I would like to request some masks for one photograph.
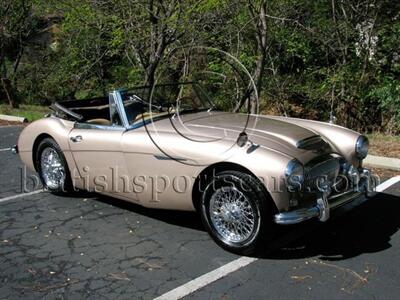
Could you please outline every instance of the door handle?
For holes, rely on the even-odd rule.
[[[80,142],[83,140],[82,136],[80,135],[74,137],[70,137],[70,140],[75,143]]]

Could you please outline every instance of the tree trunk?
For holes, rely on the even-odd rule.
[[[252,76],[255,86],[257,92],[257,96],[259,96],[261,89],[262,85],[263,73],[267,51],[267,9],[266,2],[267,1],[263,0],[259,8],[258,15],[255,10],[255,6],[250,1],[248,6],[249,12],[253,19],[256,40],[257,42],[257,57],[255,69]],[[243,105],[247,101],[249,113],[253,114],[257,113],[258,107],[258,99],[254,90],[252,84],[249,84],[245,93],[242,98],[237,104],[234,110],[235,113],[240,110]]]
[[[265,49],[260,49],[259,52],[259,56],[256,63],[256,68],[254,72],[253,79],[255,83],[257,91],[257,96],[260,94],[261,90],[263,73],[265,61]],[[257,97],[256,97],[256,93],[252,93],[250,97],[250,111],[253,115],[257,112],[259,104],[258,101],[258,97]]]
[[[166,46],[164,41],[165,39],[163,35],[162,34],[159,38],[158,46],[157,47],[156,52],[151,54],[151,57],[150,57],[148,66],[145,69],[145,85],[151,86],[152,87],[155,83],[156,77],[155,79],[156,73],[156,71],[159,65]]]
[[[145,72],[145,85],[148,86],[152,87],[154,85],[155,81],[155,73],[157,66],[157,65],[153,63],[154,64],[149,65]]]
[[[18,108],[19,106],[16,100],[16,98],[12,88],[11,81],[7,78],[2,78],[1,81],[3,89],[7,98],[9,104],[12,109],[14,108]]]
[[[236,105],[233,112],[237,112],[245,105],[250,113],[253,114],[257,113],[258,107],[258,97],[261,90],[262,78],[262,72],[264,68],[265,56],[257,59],[256,68],[252,76],[254,84],[249,83],[248,87],[240,100]],[[256,90],[254,92],[254,85]]]
[[[258,97],[261,90],[262,80],[262,73],[264,68],[265,60],[265,55],[261,55],[263,56],[258,58],[256,64],[256,68],[252,76],[255,85],[256,91],[255,93],[253,84],[249,84],[246,91],[243,96],[234,109],[234,112],[238,112],[245,103],[249,112],[253,114],[257,113],[258,107]]]

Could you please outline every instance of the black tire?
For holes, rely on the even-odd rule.
[[[51,138],[44,138],[39,144],[36,150],[35,157],[35,166],[38,173],[41,181],[44,187],[51,192],[57,194],[69,192],[72,192],[73,190],[72,182],[68,166],[64,155],[58,144]],[[42,154],[44,150],[49,148],[53,149],[58,155],[61,165],[64,170],[65,174],[65,178],[62,184],[56,187],[46,184],[44,170],[42,170],[41,160]]]
[[[267,193],[259,180],[248,174],[237,171],[223,171],[214,176],[208,183],[202,195],[200,208],[202,221],[210,235],[218,245],[231,252],[242,255],[253,255],[265,249],[274,236],[276,226],[273,221],[273,215],[276,210],[271,198]],[[225,239],[221,231],[221,226],[216,225],[217,222],[211,216],[210,207],[214,193],[223,193],[229,189],[235,193],[239,190],[239,195],[244,196],[239,199],[246,199],[248,205],[254,213],[253,222],[251,233],[248,233],[248,237],[242,241],[237,242]],[[234,216],[230,213],[230,217],[237,223],[243,224],[243,222],[238,222],[239,216]],[[218,214],[220,216],[224,215],[224,219],[226,215],[219,205],[220,210]],[[213,199],[219,199],[217,195]]]

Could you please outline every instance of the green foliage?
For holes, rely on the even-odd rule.
[[[0,104],[0,114],[4,114],[22,117],[24,117],[29,121],[34,121],[43,118],[46,114],[50,113],[50,110],[46,107],[35,105],[22,105],[17,109],[11,109],[8,105],[2,104]]]
[[[400,124],[400,80],[389,77],[390,78],[385,78],[382,84],[377,85],[370,90],[369,96],[375,99],[380,103],[380,107],[385,110],[391,113],[394,117],[396,121]]]
[[[183,61],[177,58],[164,60],[175,48],[190,45],[203,45],[217,48],[234,55],[253,74],[259,54],[257,47],[257,23],[252,22],[249,6],[257,10],[263,0],[140,1],[122,0],[91,1],[87,0],[39,1],[3,0],[12,5],[11,11],[5,12],[6,5],[0,5],[0,23],[6,25],[1,33],[1,74],[15,80],[12,85],[20,101],[29,104],[47,104],[55,100],[92,97],[105,94],[112,88],[141,85],[153,67],[167,80],[181,80],[183,75],[179,70]],[[298,117],[327,120],[332,108],[338,118],[339,124],[363,131],[381,130],[393,133],[400,133],[400,3],[384,0],[378,2],[370,0],[360,2],[344,1],[268,0],[267,5],[267,40],[265,65],[263,69],[260,99],[262,112],[277,113]],[[199,54],[195,65],[210,70],[208,78],[190,78],[205,81],[217,104],[231,110],[235,103],[241,96],[240,91],[232,96],[237,87],[237,76],[229,63],[212,56],[206,60]],[[13,76],[12,72],[18,53],[23,47],[23,56]],[[4,92],[0,87],[0,100],[5,99]]]

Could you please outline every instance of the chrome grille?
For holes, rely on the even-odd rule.
[[[318,159],[312,161],[305,166],[305,174],[304,189],[308,191],[313,191],[323,187],[331,187],[339,173],[340,166],[338,158],[330,157],[322,160]]]

